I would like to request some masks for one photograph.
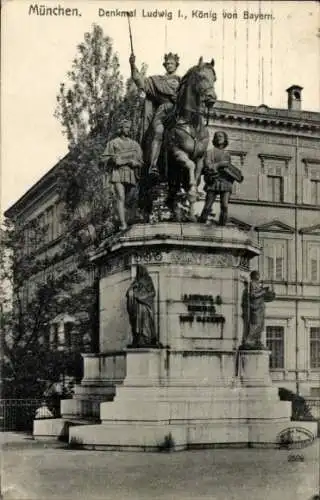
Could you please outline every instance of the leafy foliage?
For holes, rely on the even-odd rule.
[[[71,147],[75,146],[93,130],[106,130],[110,129],[113,113],[120,100],[123,86],[122,78],[119,71],[119,62],[117,54],[113,54],[112,41],[108,36],[104,36],[102,28],[94,24],[92,33],[85,33],[83,42],[78,45],[78,54],[73,61],[72,67],[68,74],[68,83],[61,83],[59,93],[57,97],[57,106],[55,114],[61,123],[65,134]]]
[[[306,421],[311,420],[311,421],[315,420],[305,399],[301,396],[287,389],[283,388],[279,388],[279,396],[281,401],[288,401],[292,402],[292,414],[291,419],[294,421],[304,420]]]
[[[99,246],[102,240],[116,231],[117,221],[114,196],[108,171],[101,161],[101,157],[107,142],[117,134],[120,119],[129,118],[132,122],[132,137],[138,139],[142,117],[143,99],[132,80],[128,80],[124,89],[117,56],[113,51],[111,38],[104,36],[101,28],[94,24],[92,33],[85,33],[84,42],[78,46],[78,54],[73,63],[72,70],[67,74],[68,82],[61,84],[56,114],[68,138],[70,152],[59,171],[57,182],[59,195],[65,206],[63,217],[66,229],[63,245],[66,252],[71,252],[75,257],[79,276],[83,277],[81,284],[73,295],[70,310],[85,310],[89,313],[83,316],[79,329],[90,337],[92,348],[97,350],[98,316],[98,278],[89,261],[90,251]],[[143,64],[141,71],[145,73],[147,67]],[[91,282],[86,279],[89,274],[92,278]]]
[[[1,281],[11,293],[1,292],[1,303],[2,341],[3,345],[2,380],[6,381],[2,390],[3,396],[18,397],[37,396],[42,394],[48,383],[59,380],[61,372],[79,377],[79,353],[88,350],[98,351],[98,276],[89,259],[90,251],[97,247],[103,239],[116,230],[116,222],[113,193],[106,166],[101,163],[101,156],[106,144],[117,132],[119,121],[123,116],[133,121],[132,137],[138,138],[143,101],[131,79],[124,86],[117,55],[113,50],[112,40],[104,35],[101,27],[94,25],[92,31],[84,34],[84,40],[79,45],[66,81],[60,84],[55,113],[68,140],[69,152],[58,167],[55,180],[60,201],[63,206],[63,219],[64,233],[59,245],[55,245],[55,252],[47,251],[45,242],[46,226],[37,219],[26,222],[23,218],[6,221],[0,255],[0,267]],[[78,319],[75,329],[77,339],[72,345],[71,352],[54,351],[48,348],[48,330],[51,320],[60,314],[68,314]]]
[[[46,380],[58,381],[61,371],[61,363],[57,362],[56,355],[48,349],[50,321],[65,309],[72,284],[72,279],[64,273],[58,275],[52,272],[52,264],[60,258],[56,254],[54,259],[48,259],[43,252],[39,252],[39,243],[44,240],[46,226],[38,226],[36,219],[26,224],[21,224],[17,221],[7,220],[3,229],[0,254],[0,273],[1,283],[6,285],[1,290],[2,364],[2,380],[4,384],[2,391],[3,397],[17,397],[36,396],[40,395]]]
[[[125,117],[132,121],[132,137],[138,140],[142,120],[143,98],[139,93],[133,81],[129,79],[126,83],[124,96],[122,78],[119,72],[119,64],[117,55],[113,53],[111,38],[104,36],[101,28],[94,24],[92,33],[85,33],[84,42],[78,45],[78,56],[74,59],[72,69],[68,74],[68,83],[61,83],[57,101],[56,116],[60,121],[68,139],[70,152],[59,172],[58,179],[59,193],[66,206],[65,220],[73,245],[79,246],[98,245],[104,237],[114,231],[116,224],[113,192],[106,166],[101,163],[101,157],[107,142],[116,135],[120,120]],[[147,71],[144,64],[141,69],[142,75]]]

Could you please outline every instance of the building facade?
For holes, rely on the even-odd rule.
[[[69,254],[66,258],[60,259],[64,234],[64,225],[62,220],[63,206],[59,198],[57,187],[57,171],[63,167],[64,158],[48,172],[35,184],[12,206],[4,213],[6,217],[15,219],[25,227],[24,233],[24,251],[28,254],[35,252],[40,259],[46,259],[50,264],[46,269],[32,276],[24,285],[22,291],[22,307],[26,308],[35,288],[50,275],[60,276],[66,268],[70,271],[75,268],[76,264],[74,256]],[[43,333],[43,337],[38,340],[54,350],[72,350],[79,341],[76,333],[79,318],[72,316],[66,312],[66,314],[59,314],[53,318]],[[39,228],[40,241],[34,237],[34,227],[30,226],[30,221],[35,221],[35,227]]]
[[[254,232],[261,246],[261,255],[252,262],[252,269],[258,269],[265,284],[273,288],[277,299],[266,307],[266,342],[271,352],[270,368],[273,381],[280,387],[285,387],[304,395],[320,395],[320,114],[301,110],[303,88],[295,85],[288,89],[288,109],[276,109],[263,105],[257,107],[217,101],[208,124],[212,136],[216,130],[227,131],[232,162],[242,170],[244,178],[243,183],[235,185],[229,208],[230,221],[246,231]],[[6,212],[7,217],[15,216],[26,221],[34,217],[42,218],[49,228],[44,248],[46,252],[53,253],[63,238],[63,227],[61,223],[61,208],[55,184],[55,173],[61,164],[58,164]],[[66,323],[60,315],[59,326],[52,327],[55,337],[65,343],[70,317],[66,317]],[[68,265],[64,262],[58,265]]]
[[[232,160],[243,172],[244,182],[235,186],[230,205],[230,216],[246,229],[254,231],[262,248],[261,256],[252,263],[252,268],[258,268],[265,284],[273,288],[278,298],[266,308],[266,342],[271,351],[271,371],[274,382],[280,386],[305,394],[320,395],[320,147],[320,113],[301,111],[301,87],[293,86],[288,89],[288,109],[273,109],[266,106],[253,107],[227,103],[217,103],[212,120],[212,132],[219,129],[227,132]]]

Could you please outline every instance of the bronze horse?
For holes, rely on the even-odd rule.
[[[179,191],[183,188],[186,193],[189,207],[188,220],[196,220],[194,210],[197,192],[197,186],[199,182],[203,164],[204,154],[207,148],[209,140],[209,135],[204,119],[210,107],[214,105],[217,97],[214,88],[216,77],[213,58],[210,63],[204,63],[201,57],[198,64],[189,69],[182,79],[178,89],[176,102],[173,113],[167,120],[162,154],[160,157],[162,177],[168,184],[167,206],[174,215]],[[142,191],[147,211],[150,212],[152,208],[150,178]]]

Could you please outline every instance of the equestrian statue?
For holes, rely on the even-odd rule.
[[[157,75],[149,77],[142,77],[135,65],[135,57],[132,51],[129,61],[131,68],[131,77],[139,89],[145,93],[144,117],[141,143],[145,166],[144,174],[141,178],[140,191],[140,206],[146,215],[151,214],[153,201],[152,196],[154,186],[164,182],[168,185],[166,205],[175,217],[179,193],[183,190],[186,194],[188,205],[188,220],[196,221],[194,206],[197,199],[197,186],[200,180],[204,157],[209,141],[209,133],[204,121],[210,108],[217,99],[214,87],[216,77],[213,60],[207,63],[200,58],[198,64],[189,69],[182,79],[175,74],[179,64],[179,56],[170,52],[164,58],[165,75]]]

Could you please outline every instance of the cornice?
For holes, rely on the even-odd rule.
[[[320,234],[320,224],[317,224],[315,225],[301,228],[299,231],[300,234],[318,235]]]
[[[232,156],[236,156],[240,158],[240,162],[243,167],[244,164],[244,158],[246,157],[247,153],[247,151],[243,151],[235,150],[228,149],[229,154]]]
[[[302,162],[306,164],[304,165],[320,165],[320,158],[318,158],[304,157],[303,159],[302,157]]]
[[[247,232],[249,232],[252,228],[253,226],[250,224],[244,221],[232,216],[231,215],[228,219],[228,224],[234,225],[234,226],[239,228]]]
[[[236,121],[245,124],[253,124],[265,126],[280,127],[291,130],[300,131],[306,130],[311,131],[320,131],[320,113],[304,111],[292,111],[284,109],[265,108],[229,103],[220,103],[218,102],[211,111],[210,118],[215,119],[222,119],[232,121]]]
[[[282,233],[284,232],[292,234],[295,233],[295,228],[292,227],[288,225],[277,219],[275,219],[271,221],[260,225],[255,227],[256,232],[273,232]]]
[[[305,210],[311,211],[315,211],[319,212],[319,206],[315,205],[298,203],[281,202],[274,202],[262,200],[258,200],[239,198],[231,198],[229,202],[231,204],[235,204],[255,206],[263,207],[293,209]]]
[[[280,160],[284,161],[288,161],[292,159],[292,156],[285,155],[271,154],[263,153],[259,153],[258,156],[261,159]]]
[[[266,160],[277,161],[275,160],[284,162],[286,167],[288,167],[289,162],[292,158],[292,156],[284,155],[269,154],[265,153],[262,153],[258,154],[258,156],[261,161],[262,166],[264,166]]]

